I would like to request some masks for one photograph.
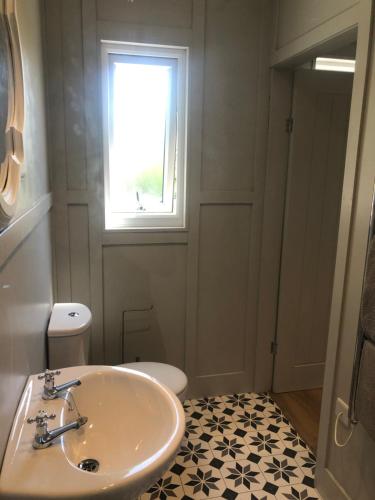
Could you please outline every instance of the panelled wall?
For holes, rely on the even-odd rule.
[[[309,0],[276,0],[277,18],[277,28],[275,31],[274,50],[279,50],[297,40],[302,38],[315,29],[320,29],[323,34],[326,28],[322,28],[325,23],[332,21],[338,26],[341,18],[349,14],[355,4],[359,4],[359,0],[316,0],[312,2]]]
[[[16,11],[19,31],[23,69],[25,99],[24,146],[24,163],[16,214],[11,223],[0,235],[0,397],[1,401],[0,420],[0,466],[18,404],[28,376],[42,371],[46,365],[46,332],[52,305],[52,277],[50,223],[51,196],[49,192],[45,111],[44,77],[41,12],[39,0],[17,0]]]
[[[257,310],[257,298],[267,126],[270,2],[262,0],[112,0],[46,0],[45,4],[49,94],[50,151],[55,202],[54,213],[54,241],[56,260],[56,300],[61,301],[80,301],[92,307],[94,319],[92,327],[92,362],[109,364],[138,359],[170,362],[188,371],[191,394],[199,395],[253,389]],[[188,46],[190,54],[188,166],[188,225],[185,231],[103,231],[103,176],[100,77],[100,40],[123,41]]]
[[[336,41],[341,45],[352,37],[356,43],[356,67],[353,86],[341,209],[329,332],[321,418],[320,423],[316,480],[319,491],[326,499],[343,499],[367,500],[374,497],[374,470],[375,444],[360,423],[353,427],[353,435],[344,448],[335,445],[336,401],[338,397],[349,403],[352,371],[354,359],[368,238],[369,223],[373,202],[375,172],[374,167],[375,151],[373,137],[375,110],[375,83],[374,2],[366,0],[279,0],[275,4],[275,33],[272,62],[282,66],[297,62],[301,55],[316,52],[317,48]],[[347,441],[350,430],[339,422],[337,432],[338,442]],[[272,226],[265,221],[265,230]]]
[[[299,62],[303,63],[313,56],[318,46],[323,48],[326,43],[329,48],[328,53],[332,50],[343,47],[355,41],[351,28],[355,28],[360,6],[364,0],[274,0],[274,23],[272,53],[271,62],[275,64],[285,65],[292,57],[296,63],[299,57]]]

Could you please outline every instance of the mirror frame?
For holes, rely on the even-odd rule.
[[[24,117],[24,90],[21,51],[16,13],[16,0],[0,0],[0,14],[3,18],[6,31],[8,54],[8,113],[5,134],[5,150],[4,159],[0,165],[0,230],[7,226],[10,220],[15,213],[21,175],[21,169],[24,158],[23,139]]]

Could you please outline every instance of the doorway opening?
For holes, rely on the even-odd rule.
[[[287,120],[286,130],[289,135],[289,147],[284,209],[283,230],[278,293],[277,321],[274,354],[272,396],[310,448],[316,453],[317,447],[331,303],[340,211],[353,78],[354,64],[347,61],[355,61],[356,43],[352,42],[334,50],[323,50],[290,71],[291,95],[290,115]]]

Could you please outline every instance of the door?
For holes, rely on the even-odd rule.
[[[320,387],[323,381],[330,308],[344,167],[353,75],[346,73],[306,70],[295,71],[292,111],[293,125],[291,133],[280,280],[277,332],[277,353],[275,357],[273,388],[274,392],[282,392]]]

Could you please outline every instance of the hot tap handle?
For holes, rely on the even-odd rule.
[[[44,379],[48,380],[57,375],[60,375],[61,371],[59,370],[53,371],[49,371],[51,370],[46,369],[43,375],[39,375],[38,378],[40,380]]]
[[[31,424],[32,423],[36,422],[38,426],[39,425],[43,425],[46,420],[51,420],[55,419],[56,415],[55,413],[48,414],[43,410],[39,410],[39,411],[36,416],[36,417],[33,418],[31,417],[27,419],[27,423]]]

